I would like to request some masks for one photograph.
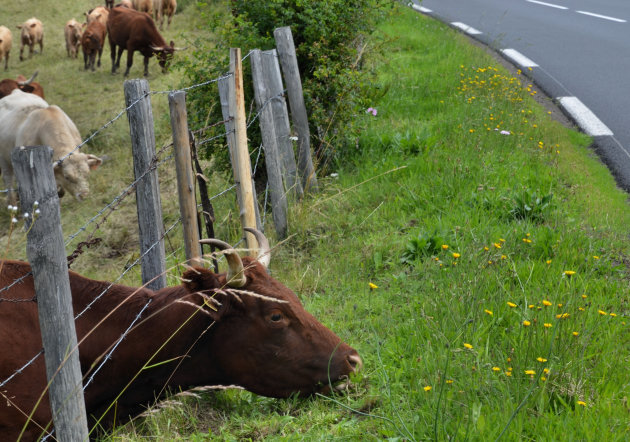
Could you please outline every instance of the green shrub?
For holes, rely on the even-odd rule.
[[[187,77],[186,83],[198,83],[220,75],[228,70],[229,47],[240,47],[244,56],[252,49],[268,50],[274,48],[273,32],[276,27],[290,26],[293,34],[312,136],[311,145],[320,164],[325,164],[341,152],[339,148],[349,139],[348,126],[359,108],[365,108],[370,89],[370,73],[363,65],[366,54],[378,46],[370,40],[376,25],[386,12],[386,6],[393,3],[384,0],[259,0],[234,0],[228,3],[223,2],[202,6],[206,9],[208,26],[218,34],[218,43],[212,45],[206,41],[191,42],[195,49],[187,60],[181,64]],[[212,109],[210,114],[192,115],[193,128],[221,120],[220,108],[217,104],[217,86],[213,84],[208,87],[190,90],[188,97],[191,108]],[[216,167],[228,169],[223,140],[205,145],[207,157],[223,151]],[[253,102],[253,92],[249,80],[249,63],[244,62],[246,103]],[[252,146],[258,146],[260,139],[255,124],[247,131]],[[223,129],[219,127],[203,134],[209,136],[220,134]],[[227,9],[218,6],[227,4]]]

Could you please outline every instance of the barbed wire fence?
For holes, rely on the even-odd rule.
[[[242,226],[264,228],[269,199],[278,238],[286,237],[286,202],[288,194],[299,198],[303,192],[295,165],[294,149],[291,140],[285,94],[281,79],[273,77],[273,88],[265,79],[269,71],[280,73],[277,54],[273,51],[265,51],[262,55],[266,72],[262,77],[257,73],[254,79],[257,109],[245,122],[245,131],[259,120],[264,142],[254,150],[255,163],[248,176],[239,176],[237,171],[242,170],[235,162],[249,160],[250,155],[238,155],[237,137],[236,114],[245,110],[232,108],[236,98],[231,96],[224,100],[224,92],[231,94],[239,93],[238,85],[228,83],[234,80],[234,70],[219,77],[186,87],[178,91],[149,91],[147,82],[146,91],[130,99],[122,110],[92,133],[71,151],[54,162],[60,165],[96,137],[107,130],[124,115],[133,111],[154,96],[169,95],[169,101],[175,92],[184,92],[218,83],[224,119],[189,131],[188,144],[194,144],[198,147],[223,139],[228,146],[235,173],[235,183],[224,188],[200,203],[193,202],[194,209],[206,210],[212,202],[235,191],[241,214],[245,211],[257,211],[257,207],[246,207],[242,192],[256,189],[250,179],[255,175],[264,150],[268,181],[264,190],[262,219],[257,215],[256,225]],[[175,147],[175,141],[162,146],[156,153],[154,145],[149,147],[149,155],[145,167],[135,173],[135,178],[75,231],[62,240],[65,249],[80,240],[67,258],[68,268],[88,248],[98,245],[102,239],[95,236],[129,196],[138,191],[138,187],[161,168],[172,161],[176,154],[167,152]],[[164,247],[164,242],[175,228],[183,223],[184,217],[180,215],[167,229],[163,229],[161,213],[157,225],[157,237],[100,293],[83,309],[74,316],[75,321],[81,317],[116,284],[157,249]],[[12,281],[3,281],[0,291],[0,310],[3,304],[37,303],[39,294],[33,293],[24,294],[20,287],[40,270],[34,268]],[[11,382],[21,375],[46,352],[41,349],[27,359],[15,361],[15,367],[9,372],[0,373],[0,395],[10,404],[12,400],[9,393]],[[117,346],[126,338],[149,304],[146,304],[131,321],[90,376],[82,379],[85,389],[92,383],[96,374],[110,359]],[[143,288],[166,274],[164,263],[166,257],[162,255],[162,265],[159,273],[143,275]],[[262,72],[260,51],[251,51],[238,62],[251,58],[250,62],[259,66],[252,71]],[[225,132],[198,140],[194,138],[205,133],[208,128],[225,125]],[[184,246],[172,247],[168,258],[177,259]],[[24,216],[28,228],[37,221],[37,208],[30,217]],[[42,429],[41,436],[45,439],[54,436],[49,424]],[[200,229],[197,223],[183,228],[198,233]],[[278,221],[276,214],[285,217],[284,225]],[[194,259],[187,250],[186,261]],[[278,152],[278,139],[282,144],[282,152]],[[3,189],[0,193],[8,193],[11,189]],[[150,121],[145,126],[152,126],[154,122]],[[199,173],[191,170],[191,176]],[[139,224],[143,221],[139,214]],[[18,222],[15,216],[12,223]]]

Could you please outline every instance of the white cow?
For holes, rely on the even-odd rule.
[[[81,200],[89,194],[89,185],[87,180],[89,171],[98,167],[102,163],[101,159],[93,155],[83,153],[74,149],[82,142],[80,134],[74,123],[58,106],[50,105],[43,99],[33,94],[26,93],[16,88],[10,95],[0,99],[0,170],[6,189],[12,189],[14,185],[14,175],[11,160],[11,153],[15,146],[28,146],[47,145],[53,149],[54,170],[60,196],[66,191],[72,194],[77,200]],[[8,197],[8,204],[16,204],[15,192],[11,190]],[[64,158],[61,164],[57,161]],[[74,152],[66,157],[69,152]]]

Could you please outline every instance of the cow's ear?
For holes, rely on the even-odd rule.
[[[100,166],[102,164],[103,160],[100,158],[94,155],[90,154],[88,154],[88,165],[90,169],[90,170],[94,170]]]
[[[183,284],[187,291],[191,293],[198,293],[202,295],[199,300],[194,303],[201,307],[201,310],[206,314],[216,321],[220,320],[226,313],[229,309],[229,297],[226,297],[224,292],[212,290],[220,287],[220,283],[215,274],[205,269],[196,267],[186,271],[182,276]]]
[[[194,267],[184,272],[182,279],[184,287],[191,293],[220,288],[220,282],[216,275],[212,272],[206,269],[198,267]]]

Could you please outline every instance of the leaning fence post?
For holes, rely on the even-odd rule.
[[[258,109],[262,140],[265,154],[265,162],[268,180],[271,191],[271,204],[275,230],[280,240],[286,238],[288,229],[287,222],[287,199],[280,165],[281,159],[278,150],[277,138],[274,126],[274,116],[270,101],[272,97],[265,81],[261,51],[257,49],[251,52],[250,57],[255,96]]]
[[[236,141],[234,125],[234,119],[231,117],[229,103],[231,76],[219,79],[218,84],[219,95],[223,119],[226,120],[224,124],[226,132],[226,137],[230,158],[230,162],[233,167],[234,182],[239,183],[238,170],[235,166],[234,156],[234,152],[236,149]],[[263,231],[258,205],[258,204],[255,204],[255,213],[257,229]],[[240,208],[242,206],[241,199],[241,191],[239,185],[236,188],[236,193],[239,206]],[[254,197],[254,201],[256,201],[256,195],[255,188],[252,186],[252,190]],[[253,180],[251,185],[254,186]]]
[[[298,134],[298,170],[301,176],[304,191],[310,191],[314,192],[318,190],[317,178],[314,170],[310,148],[310,131],[308,123],[308,119],[303,94],[302,83],[300,77],[294,43],[290,28],[289,26],[274,29],[274,36],[278,54],[286,83],[291,114],[295,128]]]
[[[50,385],[49,394],[57,441],[88,441],[88,431],[85,405],[83,395],[82,380],[67,263],[62,229],[57,186],[52,167],[52,148],[45,146],[30,147],[15,147],[11,157],[18,184],[18,190],[22,212],[26,213],[27,242],[26,251],[32,270],[45,358],[46,372]]]
[[[136,184],[136,200],[138,215],[141,254],[143,258],[141,264],[142,282],[155,291],[166,286],[164,232],[158,178],[155,162],[156,156],[153,118],[149,93],[149,85],[147,80],[143,79],[125,80],[124,89],[129,123],[133,154],[135,179],[145,176]]]
[[[194,182],[187,119],[185,92],[176,90],[168,95],[176,168],[180,211],[182,219],[185,253],[187,259],[192,265],[202,266],[199,238],[199,230],[197,216],[195,192],[195,180]]]
[[[233,158],[236,162],[235,168],[238,172],[238,177],[241,194],[241,202],[240,215],[242,227],[256,228],[255,204],[252,181],[252,173],[247,141],[245,102],[244,97],[242,64],[240,48],[230,48],[230,71],[232,75],[229,82],[230,88],[229,101],[230,115],[234,120],[236,147]],[[249,253],[255,256],[258,246],[256,239],[251,233],[246,232],[245,236]]]

